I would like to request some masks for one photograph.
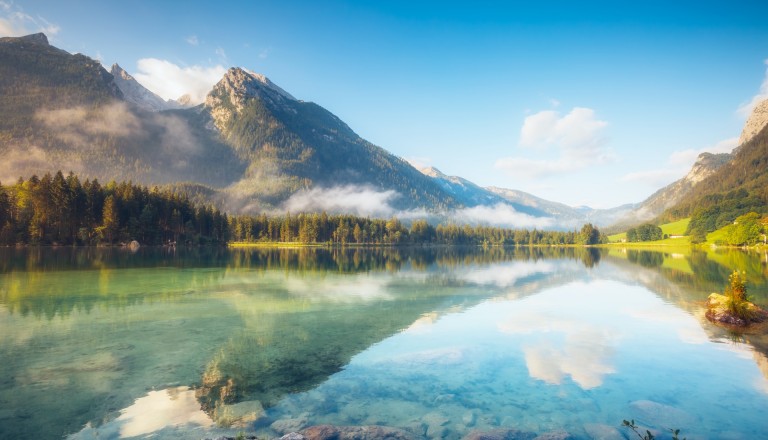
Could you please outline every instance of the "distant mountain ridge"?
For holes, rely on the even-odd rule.
[[[17,38],[0,38],[0,156],[0,181],[62,169],[90,178],[128,180],[144,184],[164,184],[192,194],[197,200],[213,202],[232,212],[261,212],[346,209],[344,204],[332,199],[342,193],[361,202],[377,201],[382,216],[403,212],[425,212],[448,216],[453,210],[476,207],[504,207],[533,218],[551,219],[552,228],[575,228],[588,221],[602,227],[616,223],[629,225],[650,220],[686,199],[699,184],[733,161],[730,155],[702,154],[687,176],[658,191],[643,202],[606,209],[567,206],[520,191],[494,187],[484,188],[458,176],[447,176],[435,168],[417,170],[402,159],[360,137],[339,118],[317,104],[299,100],[264,76],[238,67],[230,68],[199,106],[189,107],[189,98],[167,102],[147,89],[116,63],[108,73],[96,60],[50,46],[44,33]],[[768,123],[768,101],[757,106],[741,137],[746,139]]]

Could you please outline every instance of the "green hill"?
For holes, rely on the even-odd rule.
[[[666,238],[661,240],[647,241],[642,242],[626,243],[627,244],[635,246],[652,245],[668,245],[677,246],[690,244],[690,238],[684,235],[690,221],[689,217],[677,221],[660,225],[663,234],[668,237],[677,236],[672,238]],[[626,231],[608,236],[609,242],[612,243],[619,243],[626,239],[627,235]]]
[[[690,217],[690,222],[686,230],[694,242],[702,242],[706,240],[706,234],[714,231],[733,222],[737,217],[752,211],[763,214],[768,210],[768,127],[764,127],[761,132],[735,150],[731,161],[702,181],[681,201],[662,215],[661,219],[669,221]]]

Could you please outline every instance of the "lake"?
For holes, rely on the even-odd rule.
[[[403,429],[417,438],[459,439],[474,431],[518,430],[522,439],[567,431],[573,438],[632,439],[620,422],[629,418],[663,436],[674,427],[689,439],[751,439],[768,437],[768,338],[765,329],[740,335],[710,324],[704,317],[704,301],[710,292],[721,292],[734,268],[747,271],[749,293],[757,303],[768,307],[768,255],[733,251],[681,253],[623,250],[521,248],[515,249],[160,249],[0,249],[0,438],[88,439],[139,438],[199,439],[247,432],[271,438],[312,425],[379,425]]]

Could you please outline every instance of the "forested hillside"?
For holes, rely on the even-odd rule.
[[[369,186],[377,190],[394,190],[401,196],[392,201],[393,206],[400,209],[427,207],[434,210],[457,207],[456,201],[438,185],[400,158],[364,140],[340,119],[317,104],[296,100],[264,77],[233,67],[211,91],[205,105],[222,137],[248,166],[241,180],[227,192],[233,198],[239,198],[244,194],[256,197],[263,205],[274,207],[298,190],[314,187],[327,188],[342,185]]]
[[[46,174],[42,177],[33,176],[26,180],[20,178],[14,185],[0,186],[0,245],[29,244],[49,245],[54,244],[64,245],[79,244],[83,245],[112,244],[136,240],[144,244],[186,243],[191,244],[225,243],[228,238],[228,217],[216,209],[191,203],[186,197],[167,191],[135,185],[125,182],[117,183],[112,181],[103,186],[96,180],[80,180],[77,175],[70,174],[66,177],[59,171],[54,175]]]
[[[733,222],[736,218],[749,212],[766,213],[768,209],[768,126],[757,135],[734,151],[732,160],[695,186],[688,196],[661,216],[661,221],[668,221],[691,217],[687,232],[692,235],[695,241],[703,241],[706,234]]]
[[[86,245],[126,243],[135,240],[142,244],[224,244],[231,241],[246,242],[342,245],[353,244],[375,245],[430,244],[459,245],[548,245],[595,244],[605,240],[597,228],[587,223],[580,231],[560,232],[449,224],[433,226],[421,219],[406,225],[396,218],[380,219],[339,214],[316,213],[278,216],[256,215],[229,216],[210,206],[191,202],[186,196],[169,189],[149,188],[129,183],[111,181],[103,186],[96,180],[83,180],[73,174],[65,176],[60,171],[53,175],[33,176],[26,180],[21,178],[13,185],[0,185],[0,245],[32,244],[37,245]]]

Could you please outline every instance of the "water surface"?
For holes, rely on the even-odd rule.
[[[460,438],[472,431],[511,428],[534,433],[565,430],[578,438],[619,438],[621,419],[632,418],[651,429],[679,428],[689,438],[760,438],[768,434],[768,365],[766,332],[736,336],[703,319],[703,301],[711,291],[721,290],[734,267],[748,271],[750,292],[759,303],[766,304],[766,260],[763,255],[738,253],[676,255],[642,251],[525,249],[509,250],[440,249],[434,250],[225,250],[221,249],[163,250],[38,249],[0,250],[0,438],[201,438],[247,430],[270,437],[314,424],[393,426],[430,438]]]

